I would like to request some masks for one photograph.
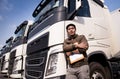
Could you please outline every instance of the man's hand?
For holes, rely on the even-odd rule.
[[[75,43],[74,44],[75,48],[78,48],[78,42],[77,42]]]
[[[70,52],[66,52],[66,55],[69,56],[73,53]]]
[[[77,49],[75,50],[74,50],[70,52],[66,52],[66,55],[69,56],[72,54],[79,54],[79,50]]]

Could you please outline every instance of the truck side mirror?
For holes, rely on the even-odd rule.
[[[80,8],[81,4],[81,0],[76,0],[76,10],[78,10]]]

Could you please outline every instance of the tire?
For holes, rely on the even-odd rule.
[[[90,65],[90,79],[109,79],[107,77],[107,73],[102,65],[96,62],[91,62]]]

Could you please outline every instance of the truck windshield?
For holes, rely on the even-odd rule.
[[[7,40],[6,41],[6,47],[9,47],[7,48],[12,47],[12,45],[13,37],[11,37]]]
[[[23,37],[25,32],[26,26],[27,28],[28,21],[24,21],[24,22],[20,24],[17,28],[14,33],[15,33],[15,40],[18,38]]]
[[[1,50],[1,54],[7,53],[5,52],[6,46],[7,45],[4,45]]]
[[[26,25],[23,26],[23,27],[19,29],[20,30],[16,32],[18,33],[15,33],[15,36],[16,38],[24,36],[25,28],[26,30]]]
[[[41,1],[41,3],[38,5],[34,12],[33,12],[33,17],[36,17],[36,18],[41,16],[44,14],[48,11],[56,7],[62,6],[63,3],[62,3],[62,0],[47,0],[45,1],[45,0]],[[42,3],[44,1],[44,3]],[[36,17],[37,16],[37,17]]]
[[[11,47],[11,42],[13,41],[10,41],[6,43],[6,47]]]
[[[44,0],[44,3],[40,3],[37,7],[33,13],[33,17],[35,17],[35,22],[39,20],[39,21],[42,20],[43,20],[45,14],[51,11],[55,8],[58,7],[63,6],[63,0],[45,0],[47,1]],[[43,1],[42,0],[42,2],[43,2]]]
[[[42,2],[38,5],[33,13],[33,16],[35,19],[33,24],[31,28],[30,26],[30,33],[32,31],[34,27],[35,27],[40,23],[46,18],[48,18],[44,15],[46,15],[52,11],[56,8],[62,6],[63,6],[63,0],[42,0],[44,1],[40,1]]]

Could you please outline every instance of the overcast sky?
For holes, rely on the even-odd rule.
[[[14,31],[16,28],[16,26],[23,22],[25,20],[33,20],[32,13],[41,0],[0,0],[0,48],[4,45],[6,40],[11,36],[13,36]],[[114,9],[120,8],[120,0],[105,0],[105,4],[107,5],[110,10],[111,11],[116,10]]]

